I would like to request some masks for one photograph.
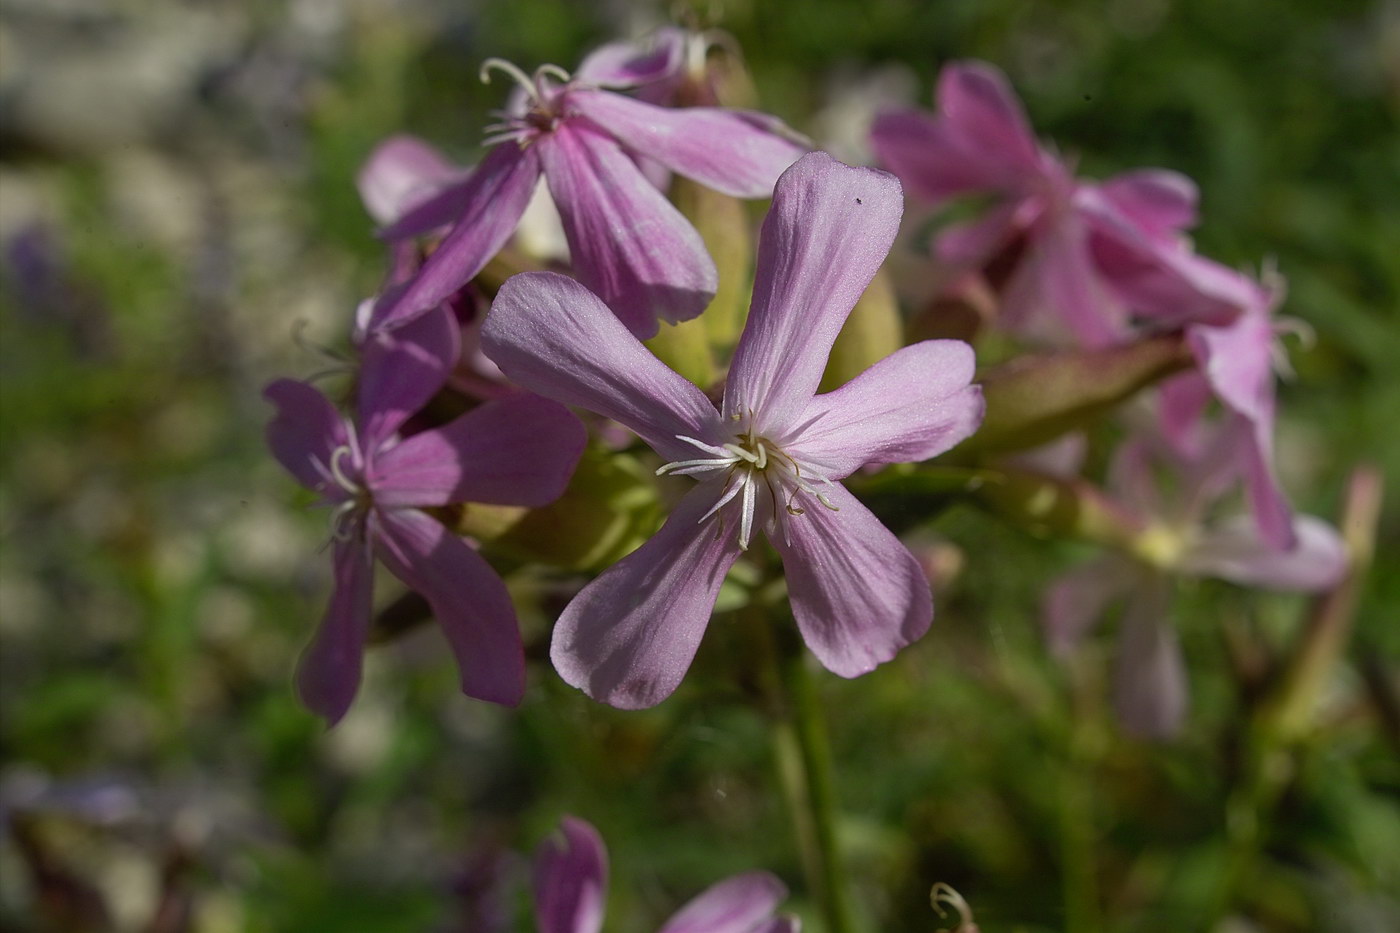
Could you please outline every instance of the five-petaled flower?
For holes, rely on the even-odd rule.
[[[279,411],[266,430],[269,447],[284,467],[306,487],[319,493],[333,512],[335,587],[324,621],[301,659],[296,678],[304,704],[334,724],[347,710],[359,685],[362,655],[370,621],[374,556],[428,601],[460,666],[463,692],[473,697],[503,704],[517,704],[524,691],[523,655],[515,612],[502,580],[476,551],[421,509],[466,501],[533,506],[546,504],[561,495],[587,440],[583,425],[561,405],[524,392],[483,404],[442,427],[400,438],[399,430],[442,386],[458,352],[458,330],[448,311],[441,307],[401,327],[369,334],[363,346],[356,419],[347,419],[311,384],[285,379],[272,383],[264,393]]]
[[[598,933],[602,929],[607,884],[608,862],[606,849],[597,831],[588,822],[565,816],[556,834],[542,843],[537,854],[534,876],[536,919],[538,933]],[[756,871],[730,877],[701,892],[664,923],[657,933],[800,933],[800,922],[794,917],[773,915],[788,891],[779,879],[769,873]]]
[[[563,221],[575,275],[606,302],[632,332],[643,339],[658,332],[658,319],[675,322],[697,317],[714,297],[718,272],[698,232],[645,176],[634,160],[640,156],[721,192],[743,198],[768,198],[777,176],[805,150],[778,121],[762,114],[708,107],[668,109],[603,89],[548,65],[528,76],[509,63],[493,58],[483,65],[483,78],[492,69],[515,77],[521,88],[486,142],[495,147],[462,182],[445,185],[382,232],[389,239],[414,236],[452,224],[451,230],[407,288],[386,294],[375,317],[384,326],[407,320],[442,301],[478,273],[513,233],[542,174]]]
[[[782,556],[794,616],[809,647],[828,669],[848,678],[868,672],[924,633],[933,619],[929,584],[916,558],[838,481],[864,466],[929,459],[968,437],[980,423],[983,407],[971,349],[959,341],[927,341],[900,349],[833,393],[815,394],[832,345],[854,304],[887,255],[903,213],[898,179],[877,170],[847,167],[821,152],[800,159],[779,181],[760,239],[752,309],[732,362],[720,411],[702,392],[651,355],[588,290],[564,276],[546,273],[521,274],[504,283],[483,330],[483,347],[509,378],[544,395],[603,414],[631,428],[668,462],[658,472],[691,476],[698,481],[654,537],[584,588],[565,610],[555,627],[550,657],[565,680],[598,699],[626,709],[654,705],[673,692],[691,662],[728,569],[762,528]]]

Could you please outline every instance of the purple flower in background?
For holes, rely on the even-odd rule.
[[[602,929],[607,883],[608,865],[606,849],[597,831],[588,822],[565,816],[557,833],[540,846],[535,865],[535,902],[538,933],[598,933]],[[799,933],[800,925],[795,917],[774,917],[775,911],[788,892],[780,880],[767,872],[750,872],[721,881],[696,896],[663,924],[658,933]]]
[[[1295,548],[1280,552],[1247,517],[1236,515],[1219,522],[1206,524],[1207,509],[1236,483],[1241,472],[1239,448],[1250,440],[1228,419],[1215,426],[1192,458],[1156,438],[1130,440],[1117,452],[1110,478],[1110,490],[1122,505],[1141,516],[1145,527],[1132,557],[1110,553],[1062,575],[1047,591],[1043,617],[1051,650],[1063,656],[1073,650],[1114,601],[1124,601],[1114,683],[1115,704],[1125,729],[1144,736],[1166,736],[1176,731],[1185,713],[1187,700],[1186,673],[1169,615],[1172,576],[1217,578],[1245,586],[1292,592],[1324,591],[1338,583],[1347,568],[1344,545],[1332,526],[1306,514],[1290,518]],[[1177,481],[1170,501],[1158,479],[1161,466]]]
[[[927,631],[933,614],[929,586],[917,558],[837,481],[863,466],[925,460],[948,449],[975,431],[984,411],[970,347],[958,341],[926,341],[899,350],[836,391],[815,395],[833,342],[855,303],[885,258],[899,226],[903,198],[897,179],[880,171],[847,167],[821,152],[803,157],[780,178],[760,239],[753,303],[730,370],[720,412],[700,390],[660,362],[586,289],[566,277],[543,272],[519,275],[504,283],[483,330],[485,351],[511,379],[544,395],[597,412],[631,428],[668,462],[659,471],[698,479],[658,534],[584,588],[563,613],[554,630],[551,656],[563,679],[597,699],[625,709],[652,706],[673,692],[692,660],[727,572],[761,527],[782,556],[794,615],[807,644],[827,668],[849,678],[868,672]]]
[[[871,143],[881,163],[901,178],[912,197],[937,207],[963,195],[992,195],[998,200],[981,218],[944,229],[934,244],[939,260],[958,269],[983,268],[1000,255],[1015,254],[1014,268],[1001,290],[1001,320],[1007,329],[1050,340],[1069,338],[1088,347],[1119,342],[1127,333],[1130,314],[1149,315],[1160,325],[1193,321],[1229,322],[1245,302],[1228,270],[1194,256],[1181,232],[1195,223],[1197,192],[1191,180],[1177,173],[1158,169],[1136,170],[1097,184],[1076,179],[1070,167],[1037,143],[1019,101],[1001,72],[982,62],[956,62],[942,69],[937,86],[938,113],[910,110],[882,113],[874,122]]]
[[[426,598],[444,631],[461,671],[463,692],[473,697],[503,704],[517,704],[525,689],[522,650],[514,609],[501,579],[474,549],[421,509],[466,501],[533,506],[543,505],[560,496],[587,440],[581,423],[561,405],[524,393],[483,404],[443,427],[400,438],[397,430],[438,391],[458,353],[458,331],[448,312],[440,307],[401,327],[371,333],[363,347],[356,419],[347,419],[311,384],[285,379],[271,383],[264,394],[279,410],[267,429],[268,445],[283,467],[333,509],[335,586],[328,611],[299,664],[297,682],[302,702],[333,724],[344,715],[357,689],[372,606],[373,561],[376,556],[401,580]]]
[[[804,151],[775,119],[754,113],[716,108],[667,109],[595,87],[552,66],[543,66],[531,78],[509,63],[493,58],[482,69],[506,71],[524,88],[486,142],[495,146],[467,178],[440,190],[383,231],[388,239],[411,237],[452,223],[451,231],[406,288],[385,296],[375,318],[386,325],[408,320],[434,306],[475,276],[514,231],[542,174],[560,214],[576,276],[603,299],[634,334],[644,338],[657,333],[659,319],[675,322],[695,317],[707,306],[717,286],[717,271],[697,231],[639,170],[634,157],[642,156],[723,193],[746,198],[767,198],[778,175]]]

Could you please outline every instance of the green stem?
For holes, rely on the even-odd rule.
[[[837,808],[832,759],[823,709],[800,646],[787,645],[781,650],[770,633],[768,645],[777,691],[773,740],[778,769],[792,813],[808,885],[819,901],[826,921],[827,933],[854,933],[856,927],[836,830]]]

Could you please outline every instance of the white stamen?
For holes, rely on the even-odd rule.
[[[539,80],[543,77],[552,77],[557,78],[562,84],[568,84],[572,79],[571,74],[560,66],[553,64],[543,64],[538,67],[535,72],[535,81],[537,86],[541,86]]]
[[[479,73],[479,79],[486,84],[490,83],[490,72],[494,70],[503,72],[523,88],[533,101],[537,103],[540,101],[540,93],[537,86],[523,70],[510,61],[492,56],[482,63]]]
[[[354,456],[352,449],[346,445],[341,445],[332,451],[329,468],[334,479],[341,488],[353,495],[359,495],[362,491],[361,487],[344,473],[340,465],[341,457],[350,456],[353,462]]]

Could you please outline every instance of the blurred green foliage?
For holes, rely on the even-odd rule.
[[[1,16],[9,88],[59,87],[66,70],[108,52],[114,88],[143,61],[137,35],[159,34],[155,72],[169,59],[177,94],[150,97],[151,118],[114,135],[67,97],[7,111],[1,174],[5,286],[0,314],[0,743],[4,805],[37,825],[55,863],[100,889],[120,929],[143,929],[163,890],[192,896],[195,930],[465,930],[461,877],[481,846],[525,850],[569,811],[597,824],[614,858],[609,930],[649,931],[685,898],[728,873],[767,867],[791,883],[795,908],[818,930],[774,769],[752,620],[720,612],[680,693],[657,710],[624,714],[597,706],[561,684],[543,659],[550,614],[577,575],[516,575],[532,658],[530,695],[516,712],[466,702],[432,626],[372,653],[361,695],[347,720],[329,735],[291,697],[289,674],[328,593],[325,527],[262,451],[260,386],[270,376],[324,368],[290,339],[299,319],[312,340],[342,347],[354,302],[377,286],[382,256],[352,187],[356,169],[379,138],[417,132],[468,162],[503,88],[476,80],[486,56],[569,65],[658,6],[527,0],[482,5],[349,3],[115,5],[104,13],[15,2]],[[906,68],[924,106],[938,67],[951,58],[983,57],[1008,71],[1038,129],[1092,175],[1152,164],[1186,171],[1203,189],[1199,248],[1232,265],[1274,260],[1291,283],[1286,310],[1317,332],[1292,354],[1299,374],[1282,388],[1281,471],[1300,508],[1333,517],[1347,473],[1362,459],[1400,480],[1400,177],[1400,18],[1387,3],[1123,0],[1032,5],[1001,0],[733,0],[701,6],[742,45],[765,107],[806,131],[831,99],[874,67]],[[1189,730],[1176,742],[1145,745],[1118,735],[1103,701],[1108,637],[1068,671],[1046,658],[1035,623],[1040,590],[1081,548],[1033,539],[960,505],[919,532],[945,570],[935,630],[890,665],[856,682],[819,675],[837,761],[842,833],[866,930],[935,930],[927,889],[946,880],[968,898],[984,931],[1176,931],[1208,928],[1233,834],[1226,803],[1241,777],[1247,713],[1259,692],[1233,645],[1281,653],[1298,631],[1305,602],[1199,583],[1176,603],[1194,690]],[[1400,656],[1400,496],[1391,491],[1351,647],[1268,821],[1262,851],[1231,896],[1232,930],[1379,931],[1400,927],[1400,755],[1375,699]],[[46,930],[24,858],[0,843],[0,925]],[[139,812],[95,827],[70,798],[92,781],[130,789]],[[15,243],[37,244],[51,269],[38,286]],[[164,889],[159,874],[172,848],[191,854]],[[524,869],[507,863],[520,903]]]

